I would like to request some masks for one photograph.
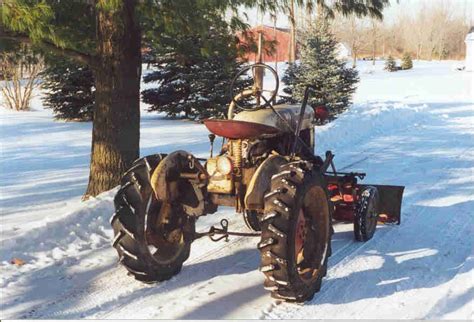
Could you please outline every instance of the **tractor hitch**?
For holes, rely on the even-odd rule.
[[[221,227],[217,227],[213,226],[210,228],[208,232],[195,233],[193,240],[195,240],[204,237],[209,237],[212,241],[217,242],[223,239],[228,242],[229,235],[230,236],[253,237],[260,237],[261,233],[254,233],[236,232],[228,231],[228,226],[229,224],[227,219],[222,219],[220,222]]]

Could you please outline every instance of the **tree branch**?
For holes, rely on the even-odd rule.
[[[44,49],[50,50],[56,54],[63,56],[68,57],[75,60],[80,63],[87,65],[92,69],[96,69],[98,65],[98,60],[95,55],[87,54],[73,49],[67,48],[61,48],[50,42],[43,40],[44,41],[34,42],[35,44]],[[0,30],[0,39],[7,39],[16,41],[24,43],[33,44],[32,40],[28,36],[20,35],[12,35]]]

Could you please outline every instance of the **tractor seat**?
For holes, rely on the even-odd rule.
[[[250,139],[262,137],[266,137],[273,136],[281,131],[279,129],[274,127],[257,123],[244,121],[234,120],[208,119],[203,121],[209,131],[218,136],[224,137],[230,139]]]

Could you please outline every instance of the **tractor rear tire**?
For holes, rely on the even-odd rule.
[[[195,231],[195,220],[185,215],[182,208],[163,203],[157,200],[150,184],[150,177],[165,155],[157,154],[138,159],[122,177],[121,186],[115,197],[114,202],[116,210],[110,221],[115,235],[111,245],[118,251],[119,261],[137,280],[148,283],[166,280],[179,273],[185,260],[189,257],[191,244]],[[167,224],[160,224],[160,218],[165,215],[171,218]]]
[[[265,210],[261,218],[262,236],[258,247],[261,253],[261,264],[260,269],[265,275],[264,287],[272,292],[272,297],[289,301],[302,302],[311,299],[321,288],[322,278],[326,275],[328,258],[331,253],[331,214],[330,202],[326,189],[327,185],[322,175],[317,171],[313,170],[311,164],[302,161],[289,163],[281,166],[280,171],[272,177],[270,192],[265,195]]]
[[[378,191],[376,187],[369,186],[365,188],[360,192],[355,212],[354,221],[354,236],[357,241],[365,242],[371,239],[375,232],[377,224],[378,218],[378,212],[379,196]]]

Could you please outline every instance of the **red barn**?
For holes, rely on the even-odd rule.
[[[273,45],[265,46],[264,55],[264,63],[279,61],[289,61],[290,29],[284,28],[276,28],[269,26],[264,25],[260,25],[250,29],[245,33],[252,39],[257,43],[258,37],[258,33],[261,32],[263,33],[264,43],[273,43]],[[244,56],[244,58],[250,61],[256,61],[256,52],[247,52]],[[242,44],[246,44],[247,42],[242,34],[237,35],[239,39]],[[274,50],[269,50],[272,46]]]

